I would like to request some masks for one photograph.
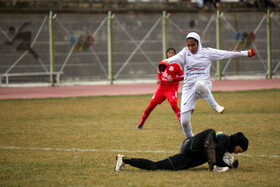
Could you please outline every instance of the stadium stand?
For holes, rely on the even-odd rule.
[[[98,13],[105,12],[111,10],[117,12],[137,11],[138,12],[158,12],[164,10],[171,12],[187,12],[200,11],[202,10],[195,5],[196,0],[142,0],[0,0],[0,12],[21,12],[19,13],[27,12],[31,13],[32,12],[40,13],[47,11],[52,10],[56,12],[93,12]],[[238,1],[234,0],[222,0],[220,4],[220,8],[224,10],[241,11],[248,11],[248,9],[256,8],[260,9],[269,8],[279,8],[280,0],[242,0]],[[275,5],[275,7],[271,5]]]

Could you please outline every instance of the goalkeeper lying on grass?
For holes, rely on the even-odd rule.
[[[117,156],[117,162],[115,170],[120,171],[124,164],[128,164],[134,167],[149,170],[182,170],[198,166],[208,162],[209,171],[218,172],[224,172],[229,170],[229,168],[238,168],[239,164],[238,159],[234,160],[232,153],[238,154],[243,152],[247,150],[248,146],[248,139],[242,134],[244,133],[239,132],[230,136],[222,133],[217,133],[212,129],[208,129],[201,132],[194,136],[183,141],[180,153],[163,160],[155,162],[147,159],[139,158],[132,158],[119,154]]]

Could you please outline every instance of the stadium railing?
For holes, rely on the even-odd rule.
[[[59,85],[60,83],[60,75],[64,73],[62,72],[37,72],[33,73],[12,73],[4,74],[0,74],[0,87],[2,86],[2,82],[3,78],[4,78],[6,86],[10,85],[9,84],[9,77],[16,77],[33,76],[50,76],[50,83],[55,82],[56,85]],[[56,77],[55,81],[52,81],[53,77],[51,76],[56,76]]]

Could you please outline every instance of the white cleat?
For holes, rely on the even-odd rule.
[[[121,168],[125,166],[124,165],[122,158],[125,156],[121,154],[118,154],[116,157],[117,163],[115,169],[117,171],[121,171]]]
[[[213,171],[214,172],[225,172],[229,171],[229,167],[220,167],[215,165]]]
[[[225,108],[219,105],[218,104],[215,108],[215,109],[218,113],[223,114],[223,113],[225,110]]]

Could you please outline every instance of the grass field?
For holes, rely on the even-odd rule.
[[[226,173],[211,173],[207,171],[207,164],[186,171],[147,171],[135,168],[128,165],[120,172],[114,172],[116,154],[120,153],[133,157],[141,157],[153,160],[160,160],[177,153],[184,138],[183,132],[179,128],[179,123],[167,101],[157,107],[151,114],[142,130],[135,129],[145,108],[149,103],[151,95],[91,97],[55,99],[0,100],[0,186],[280,186],[280,90],[266,90],[264,91],[228,92],[214,92],[214,96],[219,103],[227,108],[223,115],[216,114],[203,99],[198,100],[195,111],[192,117],[192,125],[194,133],[210,128],[230,134],[242,131],[250,140],[248,151],[243,154],[234,156],[240,160],[240,168]]]

